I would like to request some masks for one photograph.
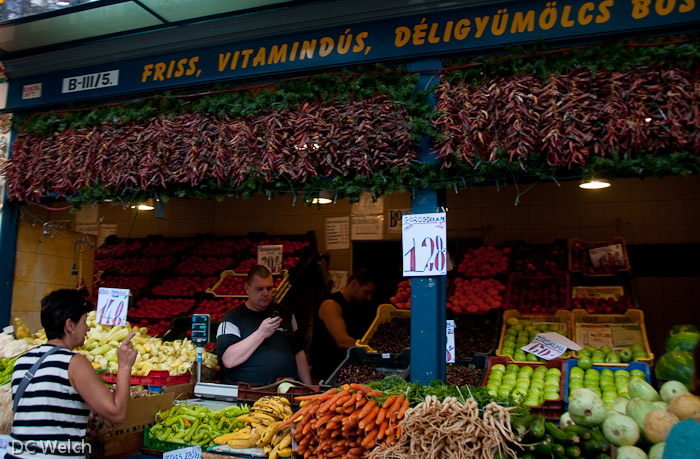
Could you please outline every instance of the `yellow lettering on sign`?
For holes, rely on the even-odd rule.
[[[181,77],[185,75],[190,76],[194,75],[197,77],[201,74],[202,70],[197,68],[196,64],[199,60],[198,56],[187,58],[182,58],[178,60],[171,60],[167,62],[158,62],[144,65],[141,76],[141,82],[144,83],[150,81],[163,81]],[[230,53],[223,55],[219,54],[219,71],[222,71],[230,57]]]
[[[595,4],[591,2],[585,2],[579,9],[578,16],[578,20],[579,24],[583,25],[587,25],[591,22],[593,18],[590,12],[594,10]]]
[[[535,10],[529,10],[524,17],[522,12],[515,12],[514,16],[510,31],[511,34],[522,33],[526,31],[531,32],[534,30],[535,18]]]
[[[282,46],[273,45],[270,52],[268,56],[268,64],[276,64],[286,62],[287,44],[280,45]]]

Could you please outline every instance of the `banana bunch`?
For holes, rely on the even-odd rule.
[[[225,444],[234,449],[242,449],[256,447],[261,447],[269,459],[274,459],[291,456],[291,425],[287,425],[282,430],[277,427],[293,414],[289,402],[285,397],[266,396],[257,400],[250,408],[248,413],[237,417],[235,421],[245,423],[244,427],[232,433],[223,435],[213,441],[218,444]]]

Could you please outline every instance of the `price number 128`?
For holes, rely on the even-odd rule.
[[[424,238],[419,247],[416,247],[415,239],[413,239],[413,245],[404,255],[404,257],[408,256],[409,271],[414,272],[429,272],[433,271],[440,272],[444,272],[446,261],[446,251],[442,237],[436,235],[434,238],[430,237]],[[417,258],[424,259],[426,252],[429,252],[423,269],[417,270]]]

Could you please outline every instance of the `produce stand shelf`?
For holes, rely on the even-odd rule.
[[[407,349],[400,354],[383,354],[368,352],[366,348],[357,346],[348,349],[346,357],[343,361],[322,384],[330,386],[335,386],[338,377],[342,369],[352,365],[365,365],[373,367],[373,369],[385,376],[396,374],[400,375],[404,380],[408,379],[410,371],[410,350]]]
[[[561,359],[553,359],[546,362],[515,362],[503,357],[496,356],[488,358],[488,366],[481,385],[485,387],[488,381],[488,377],[493,366],[497,364],[502,364],[506,366],[510,364],[514,364],[521,368],[525,366],[530,366],[534,369],[541,365],[547,368],[555,368],[559,369],[561,373],[560,388],[560,398],[556,400],[545,400],[541,406],[528,406],[532,414],[542,414],[548,420],[558,421],[564,411],[563,397],[565,388],[565,368],[564,364],[565,360]]]
[[[356,345],[364,348],[369,352],[380,352],[370,347],[369,342],[376,332],[379,325],[390,322],[394,319],[401,318],[410,318],[411,314],[410,310],[399,309],[390,304],[383,304],[378,307],[375,318],[363,338],[357,341]]]
[[[638,359],[637,361],[642,362],[652,367],[654,360],[654,356],[650,349],[644,319],[644,314],[642,310],[638,309],[629,309],[623,314],[589,314],[586,310],[576,309],[571,312],[571,326],[572,340],[583,347],[587,344],[592,344],[588,340],[588,334],[582,331],[586,328],[593,328],[597,326],[603,330],[607,329],[610,325],[631,326],[638,326],[642,342],[639,343],[644,349],[648,356],[647,358]],[[614,351],[618,347],[628,347],[627,343],[620,346],[610,346]],[[603,366],[615,366],[619,364],[599,364]],[[572,356],[577,357],[577,353],[574,352]]]
[[[522,314],[515,310],[507,310],[503,312],[502,327],[498,347],[496,351],[496,355],[505,359],[512,363],[514,362],[519,363],[510,357],[502,354],[503,344],[507,327],[507,320],[512,317],[520,319],[530,320],[534,323],[541,323],[556,324],[559,329],[566,332],[566,337],[571,339],[572,335],[571,322],[571,312],[567,310],[558,310],[554,315],[531,314]],[[561,358],[568,358],[569,353],[565,353]],[[519,362],[522,363],[533,363],[531,362]]]
[[[619,365],[614,367],[609,366],[593,365],[591,368],[598,370],[599,372],[605,369],[609,369],[614,372],[621,370],[631,371],[636,369],[644,372],[646,376],[646,381],[650,384],[652,384],[650,368],[646,363],[633,361],[628,364]],[[571,369],[578,366],[578,359],[568,359],[565,364],[564,400],[564,406],[565,410],[568,410],[569,398],[569,386]]]

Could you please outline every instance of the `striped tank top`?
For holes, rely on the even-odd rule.
[[[32,379],[19,402],[12,427],[11,438],[5,458],[27,458],[46,459],[85,458],[91,447],[85,443],[86,428],[90,409],[70,383],[68,375],[68,366],[75,352],[62,347],[44,360]],[[46,344],[34,349],[16,360],[12,377],[12,392],[13,398],[24,375],[43,354],[54,346]]]

